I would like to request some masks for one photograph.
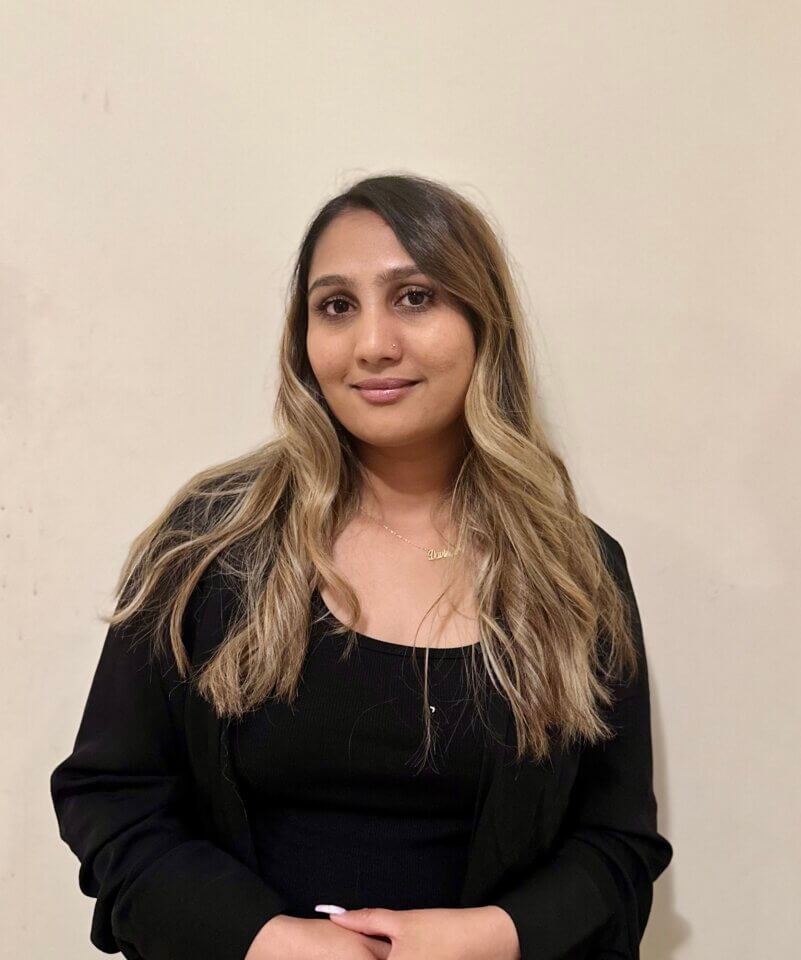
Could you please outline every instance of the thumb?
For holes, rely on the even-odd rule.
[[[383,908],[372,908],[366,907],[354,910],[347,910],[342,913],[336,913],[328,915],[330,920],[341,925],[357,931],[369,934],[383,934],[389,936],[391,931],[394,927],[392,920],[393,911]]]

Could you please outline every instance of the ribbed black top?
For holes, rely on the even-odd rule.
[[[476,644],[429,651],[429,705],[433,707],[434,760],[419,771],[424,736],[423,689],[425,650],[357,634],[358,645],[348,659],[341,659],[347,638],[330,633],[331,625],[338,622],[315,589],[312,601],[313,624],[296,704],[269,701],[235,725],[233,761],[249,813],[263,879],[290,901],[293,916],[320,918],[313,905],[330,902],[351,909],[372,905],[400,909],[456,906],[465,870],[484,740],[483,728],[474,706],[467,698],[466,673],[473,646],[483,682],[486,673]]]

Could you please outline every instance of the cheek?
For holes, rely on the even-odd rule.
[[[312,370],[320,383],[335,378],[344,369],[343,360],[332,347],[331,343],[325,338],[317,336],[313,333],[308,333],[306,347],[307,353]]]
[[[474,352],[472,342],[466,344],[461,338],[450,343],[439,344],[427,354],[425,363],[433,382],[440,382],[443,386],[447,384],[450,389],[468,382],[471,375],[474,363]]]
[[[463,317],[451,317],[431,331],[431,336],[426,344],[423,352],[425,365],[434,376],[438,375],[452,383],[457,383],[469,378],[475,361],[475,347],[471,329]]]

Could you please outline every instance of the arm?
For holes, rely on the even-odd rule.
[[[571,798],[572,828],[561,845],[518,884],[493,901],[508,912],[518,931],[523,960],[639,960],[639,946],[651,908],[653,883],[672,861],[672,845],[657,832],[657,805],[652,786],[652,758],[648,674],[641,622],[622,546],[610,538],[614,574],[629,601],[639,662],[638,676],[625,688],[618,686],[610,720],[617,733],[613,740],[584,749]]]
[[[79,886],[84,894],[96,898],[89,940],[105,953],[121,952],[131,960],[243,960],[256,933],[269,919],[286,909],[287,904],[248,867],[192,829],[189,777],[180,740],[168,707],[168,675],[148,661],[148,644],[144,640],[131,647],[133,631],[129,623],[108,628],[72,753],[55,768],[49,781],[60,835],[80,861]],[[193,627],[199,587],[189,604],[184,624]]]

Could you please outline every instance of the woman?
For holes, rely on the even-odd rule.
[[[96,899],[90,940],[102,950],[145,960],[313,960],[325,957],[346,960],[575,960],[579,958],[636,958],[651,907],[653,883],[672,859],[672,846],[657,830],[652,774],[648,673],[640,619],[622,546],[579,510],[571,480],[532,407],[532,365],[525,324],[502,246],[477,208],[446,186],[410,175],[366,178],[324,205],[311,224],[299,250],[281,347],[276,440],[192,478],[133,544],[117,584],[118,597],[72,753],[52,772],[51,789],[61,835],[80,860],[79,888]],[[348,910],[326,918],[329,902]]]

